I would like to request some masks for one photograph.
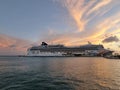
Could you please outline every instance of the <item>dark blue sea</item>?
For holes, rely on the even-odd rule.
[[[120,90],[120,59],[107,59],[99,57],[0,57],[0,90]]]

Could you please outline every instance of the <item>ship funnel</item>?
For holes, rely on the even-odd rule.
[[[45,46],[49,45],[45,42],[41,42],[43,43],[40,45],[44,46],[45,44]]]

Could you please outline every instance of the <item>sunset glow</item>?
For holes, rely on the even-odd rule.
[[[120,11],[119,13],[120,7],[120,1],[118,0],[24,0],[1,0],[0,3],[0,13],[1,11],[0,18],[0,55],[23,54],[25,54],[26,50],[31,46],[38,45],[40,45],[42,41],[48,42],[50,44],[63,44],[67,46],[81,45],[85,44],[89,41],[94,44],[102,44],[106,47],[104,48],[109,48],[112,50],[120,51]]]

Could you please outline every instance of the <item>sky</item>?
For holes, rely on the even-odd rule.
[[[40,45],[43,40],[49,44],[63,44],[67,46],[77,46],[85,44],[89,41],[93,44],[103,44],[105,48],[108,48],[112,50],[119,51],[120,51],[120,1],[118,0],[0,0],[0,55],[11,55],[22,54],[26,54],[26,51],[28,47]]]

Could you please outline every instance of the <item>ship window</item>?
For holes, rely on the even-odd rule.
[[[37,51],[37,54],[39,54],[39,51]]]
[[[35,51],[32,51],[33,54],[35,54]]]
[[[34,54],[38,54],[38,53],[37,49],[35,52],[34,50]]]

